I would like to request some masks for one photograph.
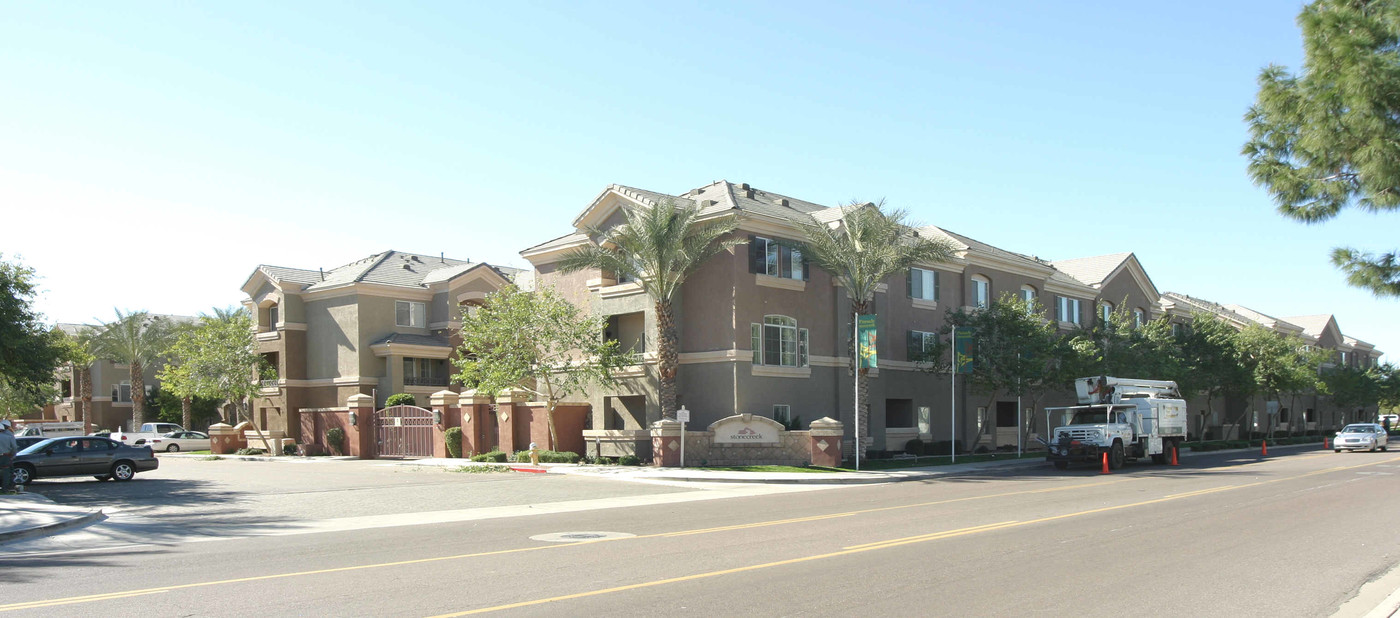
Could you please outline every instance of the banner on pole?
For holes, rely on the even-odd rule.
[[[877,341],[876,324],[876,315],[859,315],[857,320],[858,368],[878,368],[876,345]]]
[[[956,373],[967,374],[973,373],[975,345],[974,337],[976,331],[966,328],[957,330],[953,351]]]

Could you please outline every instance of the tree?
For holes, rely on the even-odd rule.
[[[948,311],[941,334],[946,340],[954,326],[973,341],[973,358],[968,381],[971,389],[989,396],[985,409],[991,410],[998,395],[1004,393],[1031,395],[1032,405],[1051,388],[1057,377],[1053,369],[1058,363],[1060,337],[1051,323],[1040,316],[1041,310],[1038,302],[1028,302],[1008,292],[982,309]],[[973,431],[969,447],[974,447],[992,424],[980,418]],[[1024,436],[1027,428],[1022,426],[1017,429]]]
[[[1184,397],[1202,395],[1206,397],[1207,409],[1201,413],[1199,435],[1204,440],[1207,421],[1214,413],[1214,400],[1253,386],[1252,369],[1239,363],[1237,351],[1237,329],[1216,315],[1205,313],[1195,313],[1181,336],[1181,371],[1178,385]]]
[[[219,400],[197,396],[191,397],[178,396],[163,386],[154,390],[147,402],[149,416],[160,422],[176,423],[189,430],[202,430],[210,424],[220,419]]]
[[[165,365],[159,374],[163,387],[182,396],[200,397],[233,403],[238,416],[253,426],[268,453],[278,453],[281,449],[274,449],[260,427],[253,423],[249,411],[249,399],[259,391],[262,377],[272,372],[264,358],[257,353],[251,315],[241,311],[225,318],[202,315],[196,327],[184,330],[168,349],[173,362]]]
[[[1383,385],[1380,374],[1374,368],[1365,370],[1340,365],[1326,369],[1322,373],[1322,382],[1326,393],[1334,404],[1344,414],[1353,409],[1377,404],[1383,394]],[[1368,420],[1359,417],[1350,419],[1354,422]]]
[[[833,227],[815,222],[803,224],[804,242],[799,245],[803,255],[815,266],[828,272],[838,284],[844,286],[850,300],[851,327],[847,340],[848,369],[854,374],[858,371],[855,343],[856,329],[855,316],[868,314],[877,287],[889,278],[918,264],[930,264],[951,261],[954,253],[953,245],[943,239],[921,236],[907,221],[907,212],[896,209],[887,209],[882,202],[878,204],[853,202],[843,207],[839,226]],[[860,434],[855,437],[860,454],[865,450],[864,436],[869,432],[868,369],[861,369],[858,374],[856,415]]]
[[[1318,0],[1304,7],[1298,18],[1304,41],[1304,66],[1299,75],[1289,74],[1283,66],[1271,65],[1261,71],[1257,100],[1246,115],[1251,135],[1242,152],[1249,158],[1248,172],[1255,183],[1266,188],[1285,217],[1307,223],[1328,221],[1350,206],[1371,213],[1394,211],[1400,206],[1400,90],[1400,4],[1390,0]],[[1378,296],[1400,296],[1400,267],[1394,250],[1379,256],[1349,248],[1334,249],[1332,262],[1347,274],[1348,284],[1370,290]]]
[[[491,398],[511,388],[530,391],[544,399],[552,449],[559,444],[553,415],[558,403],[583,392],[591,386],[608,386],[617,384],[612,372],[631,362],[619,350],[618,341],[603,341],[605,319],[588,317],[549,288],[527,293],[513,286],[508,286],[487,296],[483,305],[462,315],[461,342],[455,363],[459,371],[453,378]]]
[[[96,337],[96,348],[100,356],[111,361],[128,365],[130,378],[133,416],[132,429],[138,428],[145,422],[144,409],[146,395],[144,385],[144,371],[147,366],[159,360],[166,354],[174,337],[173,323],[167,318],[144,311],[125,313],[116,309],[116,319],[101,326]]]
[[[54,380],[54,372],[63,363],[60,339],[43,322],[41,314],[34,310],[32,305],[36,292],[34,270],[17,262],[4,261],[0,253],[0,382],[5,382],[5,388],[19,397],[42,404]]]
[[[75,404],[75,419],[85,423],[85,433],[91,432],[92,388],[92,366],[97,359],[97,348],[93,330],[87,326],[79,327],[75,333],[69,335],[58,329],[54,329],[62,342],[63,355],[69,366],[72,385],[72,397]]]
[[[658,330],[658,391],[662,415],[673,419],[677,402],[676,380],[679,364],[679,332],[675,322],[672,304],[684,281],[710,258],[746,241],[729,237],[738,227],[737,219],[727,216],[718,220],[700,221],[700,208],[693,206],[679,206],[667,199],[650,208],[629,207],[624,210],[625,222],[607,230],[588,228],[588,233],[598,239],[597,244],[584,247],[564,257],[559,264],[563,272],[597,269],[638,282],[654,304]]]
[[[53,398],[58,394],[57,389],[53,384],[41,385],[35,390],[14,388],[8,381],[0,380],[0,419],[6,419],[19,418],[38,411],[44,402]]]
[[[1238,334],[1237,348],[1252,369],[1254,389],[1275,401],[1281,401],[1284,393],[1294,393],[1316,384],[1312,368],[1305,363],[1305,357],[1299,353],[1305,345],[1299,337],[1282,335],[1258,324],[1250,324]],[[1273,433],[1274,419],[1270,418],[1267,426],[1269,434]]]

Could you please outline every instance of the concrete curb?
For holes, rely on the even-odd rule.
[[[31,538],[50,536],[69,529],[85,526],[92,523],[106,519],[105,513],[100,509],[88,509],[77,516],[41,525],[11,530],[0,530],[0,544]],[[52,504],[52,501],[37,494],[30,495]]]

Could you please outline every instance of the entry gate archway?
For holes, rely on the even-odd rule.
[[[378,457],[431,457],[433,453],[433,414],[431,410],[407,405],[387,407],[375,413],[375,424],[377,451]]]

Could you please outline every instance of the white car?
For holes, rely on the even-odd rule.
[[[1366,450],[1374,452],[1378,449],[1383,452],[1388,450],[1388,436],[1384,429],[1381,425],[1373,423],[1358,423],[1345,426],[1342,430],[1337,433],[1333,441],[1334,452],[1339,453],[1343,450]]]
[[[176,452],[184,450],[210,450],[210,439],[207,434],[199,432],[182,430],[170,432],[151,439],[147,441],[152,450],[158,452]]]

